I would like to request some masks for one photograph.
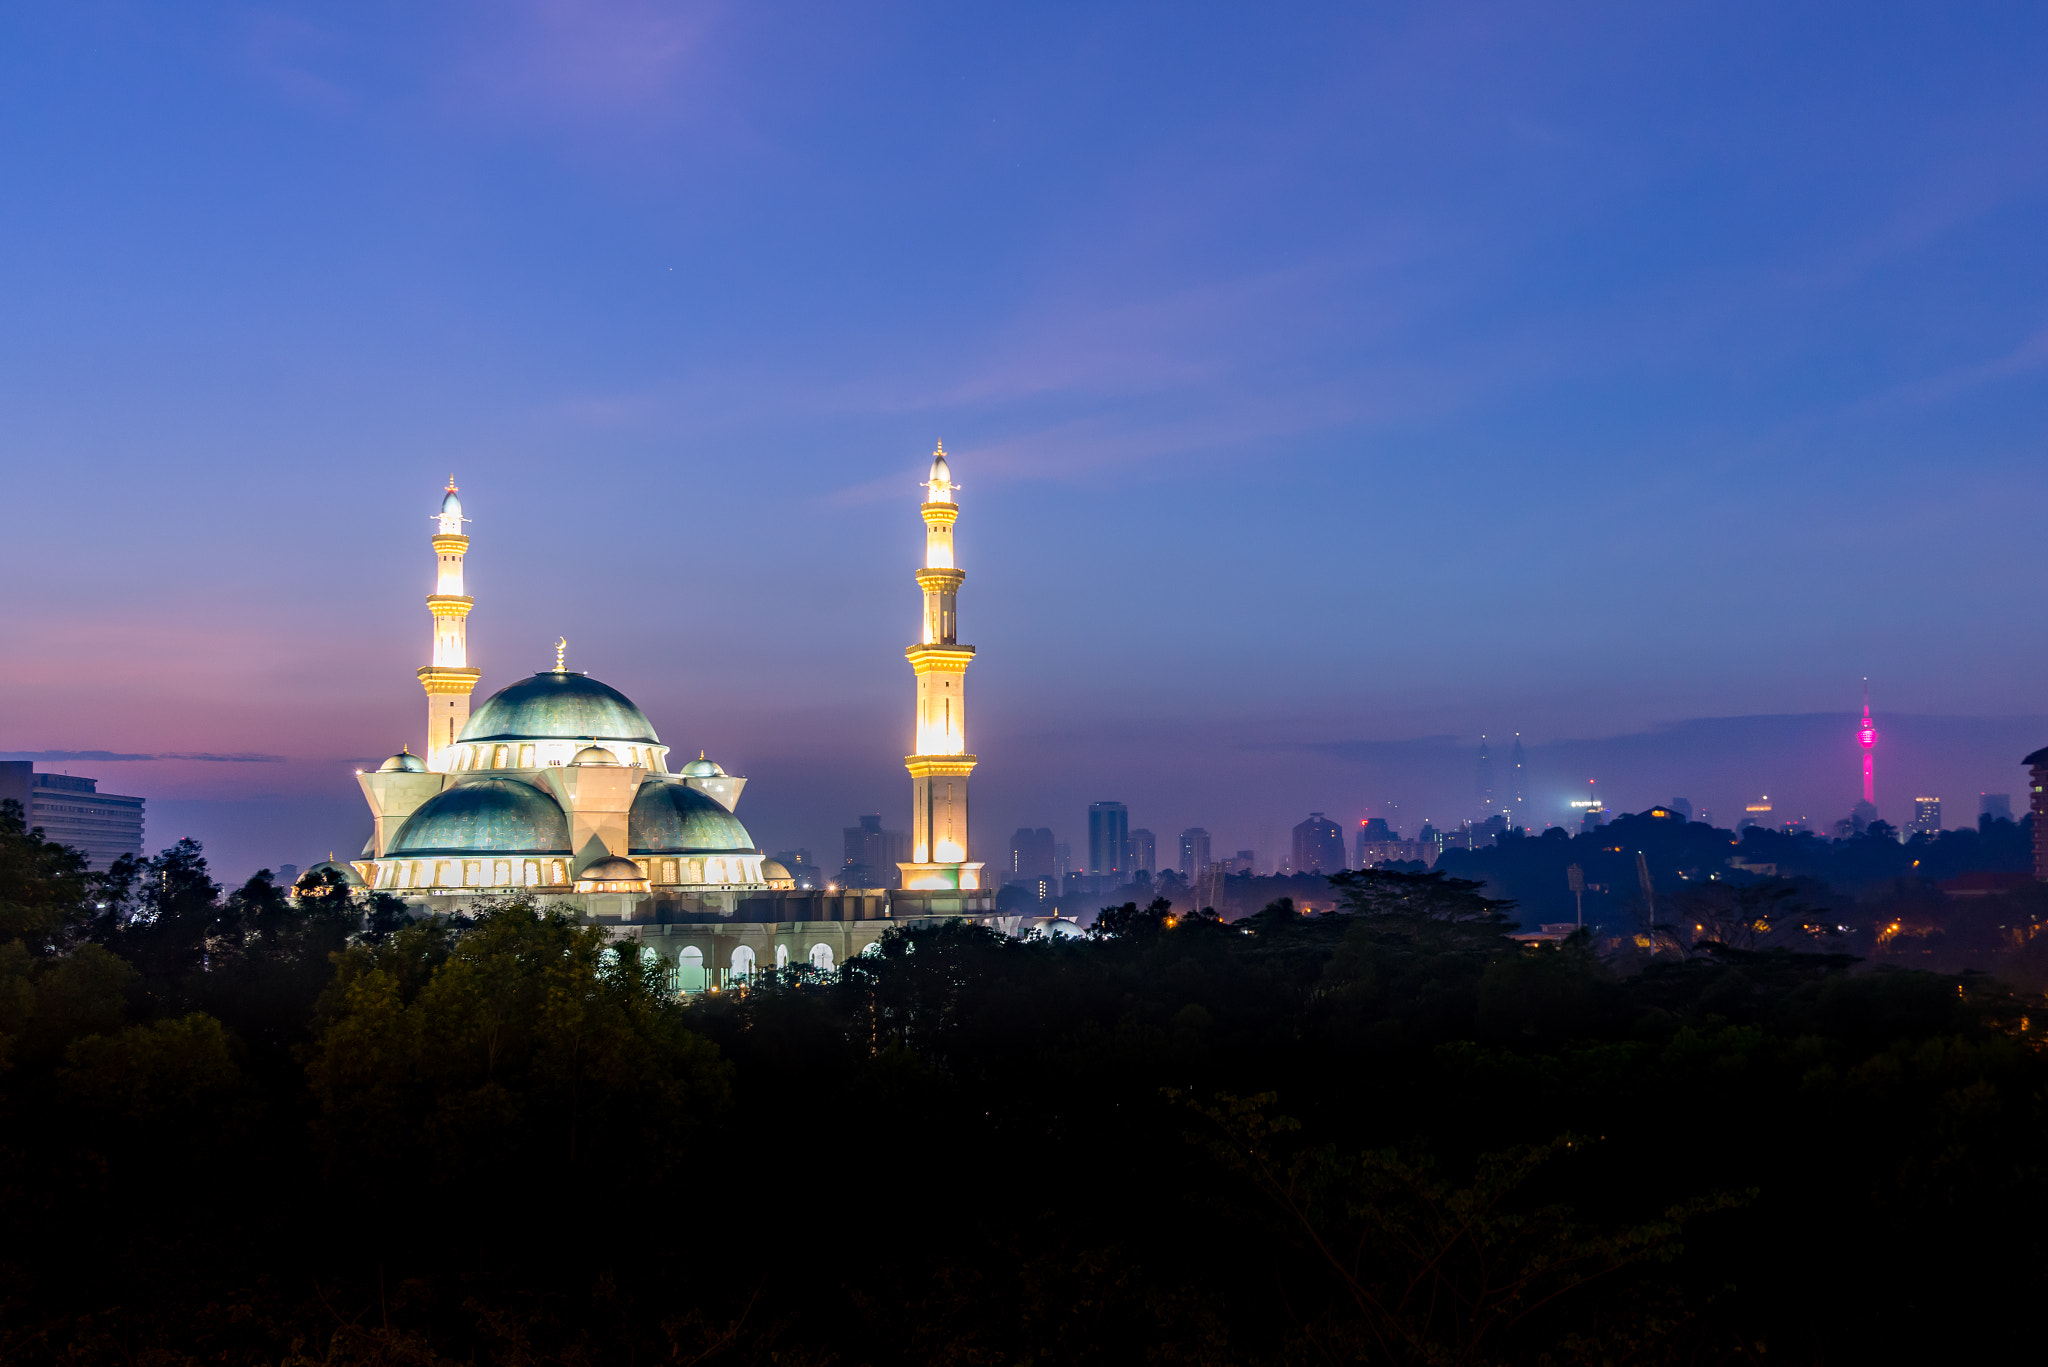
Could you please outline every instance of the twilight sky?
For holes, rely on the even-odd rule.
[[[677,752],[702,748],[754,780],[739,811],[763,846],[836,853],[838,828],[865,810],[905,825],[919,477],[941,437],[960,481],[978,857],[999,861],[1016,824],[1047,825],[1078,845],[1089,800],[1121,797],[1162,842],[1189,823],[1271,855],[1306,811],[1444,821],[1477,815],[1472,747],[1522,732],[1537,826],[1590,778],[1626,809],[1682,795],[1729,817],[1755,792],[1823,821],[1857,798],[1851,719],[1866,674],[1880,721],[1880,808],[1895,821],[1928,789],[1967,822],[1981,790],[2023,792],[2017,757],[2048,739],[2041,530],[2048,483],[2048,9],[2038,5],[1100,4],[200,3],[28,0],[0,10],[0,441],[15,591],[0,598],[0,748],[151,798],[150,845],[198,834],[225,875],[354,851],[368,830],[351,771],[422,737],[434,500],[452,469],[473,519],[471,653],[489,691],[552,662],[551,644],[640,703]]]

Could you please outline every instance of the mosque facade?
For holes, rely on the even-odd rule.
[[[957,594],[964,575],[952,562],[957,489],[942,449],[935,452],[921,510],[927,533],[925,563],[916,576],[925,599],[924,639],[907,650],[916,685],[915,754],[906,757],[913,797],[913,861],[901,865],[904,888],[797,889],[788,870],[763,854],[736,812],[746,782],[703,754],[676,767],[651,720],[622,692],[566,665],[566,641],[557,640],[555,666],[501,687],[471,709],[483,673],[467,661],[466,518],[452,477],[444,493],[432,538],[437,582],[426,603],[434,625],[431,662],[417,671],[428,704],[425,743],[417,755],[407,746],[358,780],[372,817],[372,833],[357,859],[338,867],[348,882],[401,898],[418,914],[454,913],[489,898],[528,893],[562,906],[669,964],[681,991],[716,989],[798,961],[830,970],[898,925],[954,917],[993,920],[994,893],[982,887],[982,864],[969,858],[967,780],[976,762],[965,743],[964,673],[975,651],[956,642]]]

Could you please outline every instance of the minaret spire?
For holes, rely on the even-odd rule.
[[[957,595],[965,575],[955,567],[953,529],[958,517],[957,490],[941,442],[934,452],[921,513],[928,533],[924,565],[915,575],[925,598],[922,641],[905,650],[916,680],[916,752],[905,759],[913,784],[912,861],[899,865],[906,889],[979,889],[982,863],[969,861],[967,786],[977,758],[965,750],[964,674],[976,651],[957,642]]]
[[[452,472],[436,520],[432,544],[437,557],[437,585],[426,602],[435,624],[431,664],[416,671],[429,700],[428,735],[424,758],[431,770],[444,771],[452,764],[451,748],[470,714],[470,696],[480,678],[480,671],[466,666],[466,619],[474,600],[464,593],[464,558],[470,539],[461,531],[465,519]]]

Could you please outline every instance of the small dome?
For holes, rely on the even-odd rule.
[[[793,876],[781,862],[772,858],[763,859],[761,867],[762,876],[764,881],[786,880],[793,881]]]
[[[452,484],[447,488],[441,508],[441,515],[460,517],[462,512],[461,504],[455,488]]]
[[[634,861],[616,856],[608,856],[589,865],[577,877],[578,882],[595,881],[644,881],[645,875]]]
[[[302,884],[309,880],[320,882],[324,873],[332,871],[337,875],[341,884],[350,888],[361,888],[367,886],[355,869],[350,864],[330,859],[313,865],[303,873],[298,881]]]
[[[617,767],[619,762],[615,755],[609,750],[601,746],[589,745],[578,751],[571,761],[571,765],[584,766],[608,766]]]
[[[727,776],[719,764],[706,758],[702,750],[698,760],[686,763],[680,771],[681,776],[688,778],[706,778]]]
[[[378,772],[393,772],[422,773],[427,772],[427,767],[421,758],[410,753],[408,748],[389,758],[379,766]]]
[[[470,781],[441,792],[423,804],[404,822],[386,853],[391,856],[425,856],[483,854],[570,854],[569,829],[564,813],[551,797],[529,784],[512,779],[492,778]]]

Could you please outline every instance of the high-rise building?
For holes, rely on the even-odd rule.
[[[1255,874],[1256,855],[1254,850],[1240,849],[1231,860],[1225,861],[1227,874],[1248,875]]]
[[[1481,735],[1477,764],[1476,789],[1483,810],[1490,810],[1494,803],[1494,783],[1492,763],[1490,758],[1486,735]]]
[[[1941,831],[1941,798],[1926,796],[1914,798],[1914,816],[1909,828],[1909,833],[1936,837]]]
[[[1399,841],[1398,832],[1391,827],[1384,817],[1373,817],[1361,821],[1356,837],[1357,857],[1353,862],[1356,868],[1369,868],[1376,860],[1368,860],[1367,852]]]
[[[1114,801],[1101,801],[1090,804],[1088,816],[1088,874],[1099,877],[1115,876],[1120,878],[1128,872],[1128,811],[1125,803]]]
[[[0,800],[18,801],[27,827],[43,829],[45,839],[84,852],[92,869],[103,871],[122,855],[142,855],[145,798],[98,793],[96,779],[68,775],[33,772],[33,761],[0,761]]]
[[[1011,841],[1007,881],[1016,882],[1056,878],[1055,857],[1055,841],[1049,828],[1018,828]]]
[[[2009,794],[1980,793],[1979,820],[2012,820],[2011,798]]]
[[[2029,766],[2029,783],[2030,809],[2032,817],[2033,865],[2035,879],[2048,882],[2048,747],[2029,753],[2022,762]]]
[[[1129,832],[1127,866],[1132,873],[1143,872],[1149,874],[1156,871],[1156,838],[1150,830],[1136,829]]]
[[[1063,883],[1069,874],[1075,872],[1070,843],[1057,841],[1054,846],[1054,876]]]
[[[843,828],[845,860],[840,873],[840,882],[851,885],[892,887],[898,885],[898,866],[909,861],[911,838],[910,833],[884,830],[880,814],[860,815],[857,827]]]
[[[1773,809],[1769,797],[1765,793],[1757,801],[1746,805],[1744,817],[1739,821],[1737,827],[1738,831],[1755,826],[1769,827],[1772,823],[1770,819]]]
[[[1682,822],[1690,823],[1693,819],[1693,809],[1689,800],[1682,798],[1674,798],[1669,805],[1670,810],[1674,812]]]
[[[1184,830],[1179,836],[1178,865],[1182,878],[1192,883],[1198,875],[1208,868],[1211,861],[1211,837],[1205,828],[1196,827]]]
[[[1291,870],[1296,873],[1333,873],[1342,871],[1346,868],[1345,845],[1342,828],[1319,812],[1315,812],[1293,828]]]
[[[954,527],[960,511],[942,444],[934,452],[920,513],[928,535],[924,563],[915,576],[925,599],[921,642],[905,649],[915,677],[915,753],[905,761],[914,786],[910,856],[901,872],[904,888],[921,890],[979,889],[983,864],[970,861],[968,781],[978,759],[966,749],[964,679],[976,649],[957,642],[957,596],[965,575],[955,564]]]

